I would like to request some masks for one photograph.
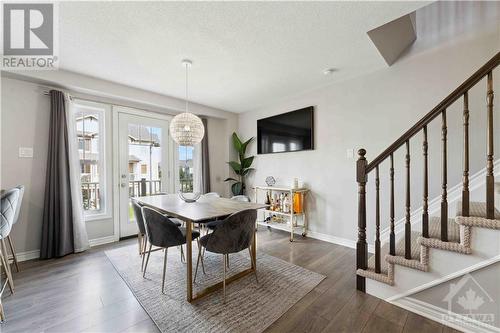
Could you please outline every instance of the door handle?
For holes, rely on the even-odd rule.
[[[122,183],[119,185],[123,188],[127,187],[126,186],[126,183]]]

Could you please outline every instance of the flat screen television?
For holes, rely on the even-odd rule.
[[[257,120],[257,146],[258,154],[289,152],[306,150],[310,150],[314,149],[314,107],[310,106],[305,108],[270,117]]]

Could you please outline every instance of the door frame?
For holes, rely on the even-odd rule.
[[[174,116],[135,108],[113,105],[111,106],[112,112],[113,136],[112,142],[113,144],[113,175],[112,179],[113,187],[113,217],[114,227],[113,236],[116,242],[120,239],[120,223],[121,219],[120,212],[120,155],[119,142],[120,138],[119,125],[119,115],[124,114],[145,117],[153,119],[171,121]],[[175,148],[176,146],[174,140],[170,137],[170,133],[167,133],[168,141],[167,149],[168,149],[167,177],[168,181],[167,187],[170,192],[174,192],[175,181],[174,183],[175,171]]]

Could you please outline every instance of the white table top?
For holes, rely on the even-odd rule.
[[[259,204],[248,202],[244,202],[223,198],[207,198],[201,197],[198,201],[191,203],[186,203],[176,194],[169,194],[165,195],[161,195],[138,197],[134,199],[142,204],[157,209],[162,212],[180,219],[194,222],[224,217],[246,209],[259,209],[269,207],[265,204]]]

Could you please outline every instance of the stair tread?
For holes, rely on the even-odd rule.
[[[460,243],[460,226],[452,219],[448,219],[448,241],[451,242]],[[421,235],[420,231],[411,231],[411,259],[414,260],[420,261],[420,246],[417,242],[417,240]],[[440,239],[441,221],[440,217],[431,217],[429,220],[429,237]],[[389,244],[387,241],[381,248],[381,273],[387,274],[387,267],[388,263],[386,262],[385,257],[389,252]],[[396,240],[396,256],[404,257],[405,251],[405,243],[404,236],[402,236]],[[372,255],[368,261],[368,267],[371,271],[375,269],[375,255]]]
[[[469,216],[472,217],[477,217],[486,218],[486,203],[484,202],[470,202],[469,205]],[[456,212],[456,216],[462,216],[462,201],[458,201],[457,206]],[[500,219],[500,212],[499,210],[495,208],[495,213],[494,215],[495,219]]]
[[[414,231],[411,234],[411,256],[412,260],[420,260],[420,246],[417,242],[418,237],[420,236],[420,232]],[[387,274],[387,266],[388,264],[385,259],[385,256],[389,254],[389,243],[385,243],[381,248],[381,271],[383,274]],[[405,245],[404,236],[396,240],[396,256],[404,257],[405,249]],[[374,271],[375,267],[375,255],[372,255],[368,261],[368,268]]]

